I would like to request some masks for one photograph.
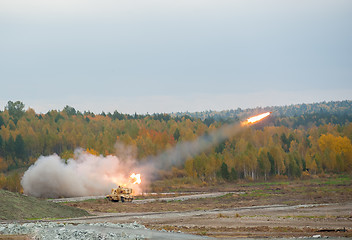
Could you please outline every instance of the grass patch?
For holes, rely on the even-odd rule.
[[[233,193],[228,193],[226,194],[215,198],[224,199],[229,199],[233,198]]]
[[[334,175],[332,176],[325,177],[321,178],[318,178],[306,180],[307,182],[312,184],[327,185],[350,185],[352,182],[352,175]]]
[[[266,182],[253,182],[242,184],[241,185],[245,187],[252,186],[267,186],[284,185],[288,185],[292,182],[288,181],[268,181]]]
[[[45,218],[52,218],[57,219],[87,216],[90,214],[87,211],[80,209],[43,200],[32,197],[22,195],[18,193],[15,193],[4,190],[0,190],[0,220],[25,220],[23,219],[31,220],[37,220]]]
[[[328,185],[348,185],[352,183],[352,179],[351,176],[347,176],[344,175],[340,176],[336,178],[331,178],[321,184]]]
[[[258,189],[260,190],[254,190],[250,192],[244,194],[244,196],[254,198],[262,198],[269,197],[274,194],[266,191],[268,190],[262,190]]]

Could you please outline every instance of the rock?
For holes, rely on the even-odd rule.
[[[15,225],[13,224],[8,224],[7,227],[9,229],[11,229],[15,227]]]

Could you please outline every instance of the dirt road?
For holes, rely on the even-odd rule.
[[[274,237],[298,237],[318,235],[325,236],[344,236],[352,230],[352,217],[351,219],[352,202],[341,204],[315,204],[290,206],[284,205],[273,205],[257,206],[223,209],[217,209],[201,211],[163,212],[123,213],[94,213],[98,216],[70,220],[70,222],[77,223],[111,222],[114,223],[137,222],[152,228],[159,229],[173,230],[191,233],[202,234],[218,237],[263,237],[267,236]]]
[[[222,196],[230,193],[235,194],[243,194],[243,192],[213,192],[211,193],[192,193],[194,194],[186,193],[179,193],[177,194],[181,196],[170,196],[170,194],[157,194],[160,195],[169,195],[169,197],[165,197],[151,198],[139,200],[134,200],[133,203],[138,203],[142,204],[147,203],[158,201],[183,201],[193,199],[209,198]],[[104,196],[87,196],[83,197],[62,198],[54,199],[48,199],[48,201],[57,202],[57,203],[62,202],[75,202],[88,200],[93,199],[103,199],[106,197]],[[152,196],[154,194],[148,194]]]

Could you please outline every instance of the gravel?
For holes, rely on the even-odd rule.
[[[82,239],[107,239],[105,240],[114,239],[146,239],[142,234],[132,234],[127,230],[146,229],[145,226],[136,223],[128,224],[97,223],[89,224],[72,224],[68,223],[40,222],[35,223],[13,224],[0,224],[0,234],[11,235],[29,235],[36,239]]]
[[[107,222],[103,223],[79,224],[49,222],[33,222],[21,224],[17,223],[0,224],[0,234],[7,235],[27,235],[35,239],[41,240],[66,239],[99,240],[120,239],[122,240],[133,239],[137,240],[142,239],[204,239],[204,237],[189,234],[168,232],[164,230],[162,231],[157,231],[148,229],[143,225],[136,223],[116,224]]]

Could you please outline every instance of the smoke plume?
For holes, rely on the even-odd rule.
[[[119,184],[125,184],[129,187],[132,187],[137,194],[140,190],[140,186],[132,184],[129,178],[130,170],[133,169],[134,161],[126,159],[122,160],[115,156],[110,155],[105,157],[103,156],[95,156],[80,149],[75,151],[75,159],[69,159],[66,161],[55,154],[48,156],[41,156],[25,173],[21,182],[25,194],[40,197],[48,197],[52,198],[63,197],[89,196],[94,195],[104,195],[108,193]]]

